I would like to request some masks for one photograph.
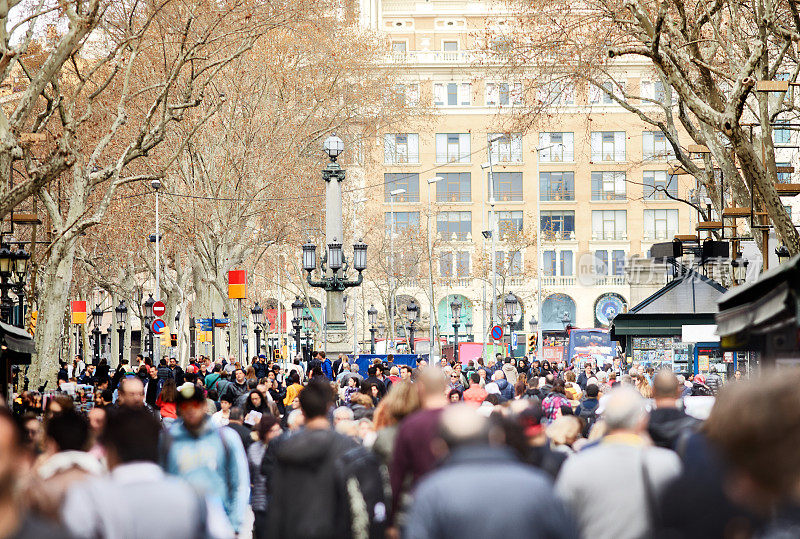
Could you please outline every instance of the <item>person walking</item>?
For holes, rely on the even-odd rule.
[[[260,470],[269,444],[283,433],[280,422],[275,416],[266,414],[261,417],[255,430],[258,440],[249,446],[247,452],[250,474],[251,490],[250,503],[254,516],[254,528],[253,533],[254,537],[265,536],[266,518],[270,495],[267,484],[267,476]]]
[[[231,525],[237,534],[241,529],[247,508],[250,486],[247,458],[239,435],[231,429],[214,425],[206,414],[206,403],[202,392],[194,385],[186,384],[179,389],[177,405],[179,419],[161,439],[161,464],[168,473],[184,478],[195,488],[222,503]]]
[[[457,537],[461,539],[483,539],[489,537],[501,537],[505,539],[550,538],[577,539],[578,533],[562,502],[555,496],[551,482],[542,471],[519,462],[511,450],[502,443],[503,437],[500,427],[494,425],[469,405],[456,404],[442,412],[439,439],[447,449],[448,456],[443,466],[422,480],[416,489],[405,532],[406,537],[421,538]],[[487,500],[491,500],[491,518],[476,508],[483,507]]]

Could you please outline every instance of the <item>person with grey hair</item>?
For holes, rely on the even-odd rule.
[[[578,538],[577,531],[562,502],[554,495],[551,483],[542,471],[519,462],[509,448],[504,445],[503,430],[488,418],[479,415],[474,408],[466,404],[458,404],[448,407],[441,415],[438,438],[434,442],[437,452],[447,456],[444,465],[429,475],[417,486],[404,536],[418,538],[450,537],[483,539],[487,537],[520,538],[542,537],[555,538]],[[487,500],[491,500],[491,518],[478,508],[484,507]]]
[[[334,409],[333,414],[333,423],[335,428],[340,422],[347,421],[354,421],[354,413],[352,409],[346,406],[341,406]]]
[[[595,538],[646,537],[653,536],[653,521],[659,496],[666,486],[681,473],[681,463],[677,455],[669,450],[653,446],[647,435],[648,418],[644,398],[632,387],[619,387],[611,391],[603,406],[602,417],[607,433],[600,443],[572,456],[562,467],[556,482],[556,491],[576,517],[582,536]]]

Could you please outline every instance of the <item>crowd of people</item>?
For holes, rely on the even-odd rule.
[[[610,537],[800,537],[800,460],[795,456],[800,436],[800,374],[792,369],[750,377],[686,376],[623,363],[574,365],[497,357],[462,364],[444,359],[436,364],[399,365],[392,356],[363,365],[341,354],[334,360],[317,351],[310,361],[275,362],[259,356],[243,366],[234,359],[192,358],[185,368],[165,357],[157,363],[137,356],[135,368],[123,362],[112,372],[107,364],[86,365],[78,358],[57,373],[58,389],[47,393],[20,392],[12,410],[0,409],[0,538],[13,537],[216,537],[299,538],[402,537],[419,538]]]

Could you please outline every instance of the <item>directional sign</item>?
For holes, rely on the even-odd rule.
[[[511,335],[511,346],[512,348],[516,348],[518,344],[518,335],[516,332],[512,332]]]
[[[156,301],[153,305],[153,313],[155,316],[160,317],[164,315],[166,311],[166,307],[164,303],[161,301]]]
[[[166,324],[162,319],[158,318],[152,322],[151,327],[153,333],[160,335],[164,330],[166,326]]]
[[[491,328],[491,335],[494,340],[498,340],[502,339],[503,335],[503,329],[500,325],[496,325]]]
[[[209,318],[204,318],[202,319],[196,319],[195,324],[200,327],[202,331],[212,331],[212,320]],[[214,325],[217,327],[224,327],[230,324],[230,318],[214,318]]]

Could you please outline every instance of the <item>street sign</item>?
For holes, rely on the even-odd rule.
[[[516,332],[512,332],[511,335],[511,346],[512,348],[516,348],[518,344],[518,335]]]
[[[503,335],[503,329],[500,325],[496,325],[491,328],[491,335],[494,340],[498,340],[502,339]]]
[[[204,318],[202,319],[196,319],[195,324],[203,331],[212,331],[212,320],[209,318]],[[214,325],[217,327],[224,327],[230,324],[230,318],[214,318]]]
[[[162,319],[158,318],[152,322],[151,327],[153,333],[160,335],[166,327],[166,324]]]
[[[166,312],[166,308],[165,304],[161,301],[156,301],[153,305],[153,313],[156,317],[160,317],[163,316]]]

